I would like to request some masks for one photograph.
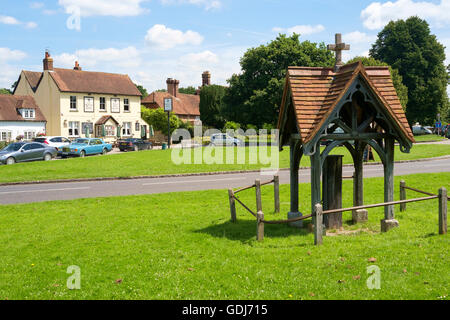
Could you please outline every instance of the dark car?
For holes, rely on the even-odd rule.
[[[120,151],[133,151],[148,150],[152,149],[152,144],[149,142],[144,141],[143,139],[133,138],[127,138],[129,139],[120,140],[118,144],[119,146]]]
[[[16,142],[18,143],[13,143],[0,150],[0,163],[5,164],[13,164],[17,162],[22,162],[40,160],[48,161],[55,157],[56,157],[57,153],[56,149],[41,143],[34,142],[30,143],[22,142]]]

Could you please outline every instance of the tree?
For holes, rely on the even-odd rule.
[[[141,106],[141,118],[149,124],[153,126],[154,130],[160,131],[167,136],[168,130],[168,117],[166,112],[161,108],[153,109],[149,109]],[[177,116],[171,113],[170,120],[170,135],[179,127],[181,122]]]
[[[298,34],[294,34],[290,37],[280,34],[276,39],[265,45],[250,49],[245,53],[240,62],[242,70],[242,74],[235,74],[228,80],[229,86],[224,98],[226,120],[246,124],[253,124],[260,127],[265,123],[273,124],[277,121],[287,67],[292,66],[329,67],[334,66],[334,57],[332,52],[328,51],[324,43],[317,44],[308,41],[300,42]]]
[[[445,57],[444,46],[437,41],[436,36],[431,34],[428,23],[417,17],[412,17],[405,20],[391,21],[378,35],[377,40],[370,51],[371,56],[388,64],[398,71],[403,78],[403,82],[408,88],[408,99],[406,115],[410,124],[417,122],[424,124],[432,124],[436,118],[437,114],[447,115],[449,100],[446,90],[448,81],[448,76],[444,63]]]
[[[183,88],[179,88],[179,93],[188,94],[192,94],[192,95],[196,94],[197,90],[192,86],[188,86],[190,87]]]
[[[148,93],[146,89],[141,85],[137,85],[135,84],[138,89],[142,95],[142,99],[143,99],[148,96]]]
[[[4,88],[0,88],[0,94],[2,94],[11,95],[12,94],[11,90]]]
[[[200,111],[201,119],[204,125],[211,126],[215,128],[222,128],[225,123],[223,115],[223,98],[225,94],[225,89],[223,86],[215,85],[210,85],[202,88],[200,94]]]
[[[356,62],[361,61],[364,66],[388,66],[390,71],[392,80],[403,109],[406,110],[408,99],[408,89],[403,83],[403,78],[399,73],[397,69],[394,69],[386,63],[375,59],[371,57],[367,57],[357,56],[347,62],[348,64]]]

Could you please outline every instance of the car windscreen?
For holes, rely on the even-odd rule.
[[[87,139],[78,139],[74,142],[80,144],[88,144],[89,142],[89,140]]]
[[[3,151],[7,151],[11,152],[15,151],[19,151],[20,149],[24,144],[22,143],[13,143],[9,145],[2,150]]]
[[[46,138],[34,138],[33,141],[43,143],[46,141]]]

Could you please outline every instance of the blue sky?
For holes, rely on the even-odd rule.
[[[367,1],[340,0],[119,0],[0,0],[2,4],[0,11],[0,87],[9,87],[18,77],[21,69],[41,71],[44,51],[49,49],[57,67],[72,68],[76,59],[85,70],[124,73],[129,74],[133,81],[143,85],[150,91],[165,87],[165,81],[169,76],[180,80],[180,86],[200,86],[202,71],[209,70],[212,74],[212,83],[224,84],[231,75],[240,71],[239,59],[247,49],[273,40],[279,32],[286,33],[296,32],[302,34],[301,39],[321,42],[332,43],[336,32],[343,33],[343,40],[351,45],[351,51],[345,53],[344,58],[367,54],[378,33],[389,20],[417,15],[430,22],[432,33],[437,35],[439,41],[450,48],[450,0],[422,1],[415,0]],[[450,52],[447,48],[447,55],[450,59]]]

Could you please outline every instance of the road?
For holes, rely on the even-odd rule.
[[[65,200],[85,198],[132,195],[149,194],[216,189],[236,188],[252,184],[257,179],[261,179],[262,182],[270,180],[272,176],[262,175],[258,173],[244,173],[181,177],[151,178],[140,179],[84,182],[77,182],[0,186],[0,204],[10,204],[39,202],[55,200]],[[450,159],[442,159],[422,162],[396,163],[394,169],[395,175],[404,175],[418,173],[450,172]],[[382,165],[369,165],[364,167],[364,177],[383,177],[383,169]],[[310,176],[310,169],[304,169],[299,172],[300,182],[309,182]],[[281,184],[289,184],[289,170],[281,170],[279,174]],[[353,167],[344,167],[344,176],[351,176],[353,172]]]

